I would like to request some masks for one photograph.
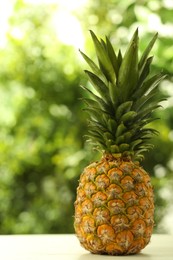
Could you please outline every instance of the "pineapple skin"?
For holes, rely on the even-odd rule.
[[[77,191],[77,197],[75,203],[75,217],[74,226],[76,234],[82,246],[87,250],[95,254],[126,255],[139,253],[149,242],[152,234],[154,223],[154,205],[153,190],[149,175],[138,163],[134,163],[130,157],[126,158],[116,158],[112,155],[104,155],[100,161],[92,163],[87,167],[84,170],[80,177],[79,184]]]

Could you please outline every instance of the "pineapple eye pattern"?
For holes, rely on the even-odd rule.
[[[100,208],[96,208],[93,213],[94,216],[96,221],[96,224],[99,225],[108,223],[110,218],[110,213],[108,209],[101,207]]]
[[[127,210],[128,217],[131,219],[138,219],[143,213],[143,211],[137,206],[131,206],[133,207],[128,207]]]
[[[88,197],[90,197],[95,193],[97,192],[97,189],[95,184],[91,182],[87,182],[89,183],[86,183],[84,187],[85,193]]]
[[[85,216],[84,218],[83,216],[82,225],[83,231],[86,233],[90,233],[94,232],[95,228],[95,226],[94,219],[93,219],[89,217]]]
[[[98,192],[92,196],[92,200],[96,208],[97,207],[104,206],[106,204],[107,198],[106,194],[102,192]]]
[[[111,199],[116,199],[120,197],[122,192],[122,191],[121,187],[115,184],[111,184],[107,189],[106,191],[108,196],[109,201]]]
[[[124,215],[120,214],[122,215],[115,215],[111,217],[111,223],[117,233],[121,231],[126,230],[129,228],[129,222],[128,218]]]
[[[86,200],[82,203],[82,212],[85,214],[91,213],[93,210],[93,203],[88,199]]]
[[[103,243],[107,243],[109,241],[114,241],[115,237],[115,233],[113,228],[109,225],[105,224],[100,226],[99,226],[97,230],[98,237],[102,240]]]
[[[104,174],[97,176],[95,182],[98,190],[99,189],[101,190],[107,188],[109,185],[109,178]]]
[[[139,219],[140,220],[136,220],[133,224],[132,231],[136,238],[137,237],[143,237],[144,233],[145,233],[146,225],[144,221]]]
[[[122,200],[118,199],[114,200],[110,200],[108,203],[108,206],[110,210],[110,211],[112,214],[116,214],[123,213],[124,211],[125,204]]]
[[[124,189],[125,190],[129,191],[133,189],[134,188],[134,184],[133,180],[130,176],[126,176],[121,180],[121,184]]]
[[[110,179],[111,183],[115,183],[119,182],[123,174],[121,170],[114,168],[110,170],[109,169],[108,176]]]

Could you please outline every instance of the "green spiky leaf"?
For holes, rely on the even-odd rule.
[[[140,60],[139,63],[138,67],[139,65],[139,70],[141,70],[145,64],[145,63],[152,48],[153,47],[156,40],[158,36],[158,34],[157,32],[149,43],[142,55]]]
[[[166,77],[161,73],[150,76],[151,65],[153,58],[149,56],[152,49],[157,38],[157,34],[155,34],[149,43],[138,61],[138,30],[136,30],[133,35],[131,40],[128,45],[124,55],[123,56],[121,50],[116,54],[113,46],[108,38],[99,40],[94,32],[90,31],[95,48],[96,54],[98,61],[98,65],[81,51],[81,54],[91,69],[91,71],[85,70],[93,89],[83,88],[89,94],[89,98],[83,98],[86,105],[85,111],[89,114],[89,123],[88,138],[95,148],[107,153],[111,153],[115,156],[132,156],[137,160],[143,159],[143,152],[147,151],[153,147],[150,141],[153,135],[157,135],[158,131],[149,127],[147,125],[157,119],[152,116],[152,112],[160,107],[159,102],[164,99],[158,98],[158,84]]]
[[[114,69],[111,62],[109,58],[106,50],[104,46],[102,41],[100,42],[96,36],[93,31],[90,31],[92,39],[94,43],[95,48],[97,57],[100,65],[100,69],[101,69],[103,73],[110,82],[114,83],[116,79],[115,76]]]
[[[138,30],[136,30],[131,40],[123,58],[119,71],[118,80],[118,85],[121,90],[122,93],[121,98],[122,101],[127,101],[129,96],[133,91],[136,87],[138,79],[139,74],[138,71]]]

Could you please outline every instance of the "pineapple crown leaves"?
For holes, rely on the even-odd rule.
[[[139,60],[138,55],[139,43],[138,28],[134,33],[131,40],[128,45],[124,55],[123,56],[120,49],[116,55],[112,44],[108,38],[99,40],[92,30],[90,32],[94,45],[98,62],[98,65],[80,50],[80,52],[92,71],[84,70],[94,90],[82,87],[90,96],[83,99],[86,104],[85,110],[89,113],[88,140],[92,142],[95,148],[103,152],[116,155],[122,154],[125,156],[132,156],[137,160],[141,159],[144,152],[152,148],[152,146],[149,142],[152,136],[159,133],[146,125],[155,120],[152,116],[152,112],[160,106],[159,103],[160,101],[157,96],[159,83],[164,79],[165,75],[160,73],[150,77],[150,69],[153,57],[149,55],[152,48],[157,38],[158,34],[156,33],[148,44]]]

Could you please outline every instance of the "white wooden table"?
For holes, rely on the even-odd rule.
[[[95,255],[91,254],[85,250],[80,246],[78,241],[75,235],[0,235],[0,260],[64,260],[109,260],[113,259],[118,260],[128,259],[141,260],[173,260],[173,235],[153,235],[150,243],[141,253],[137,255],[125,256],[117,256]]]

